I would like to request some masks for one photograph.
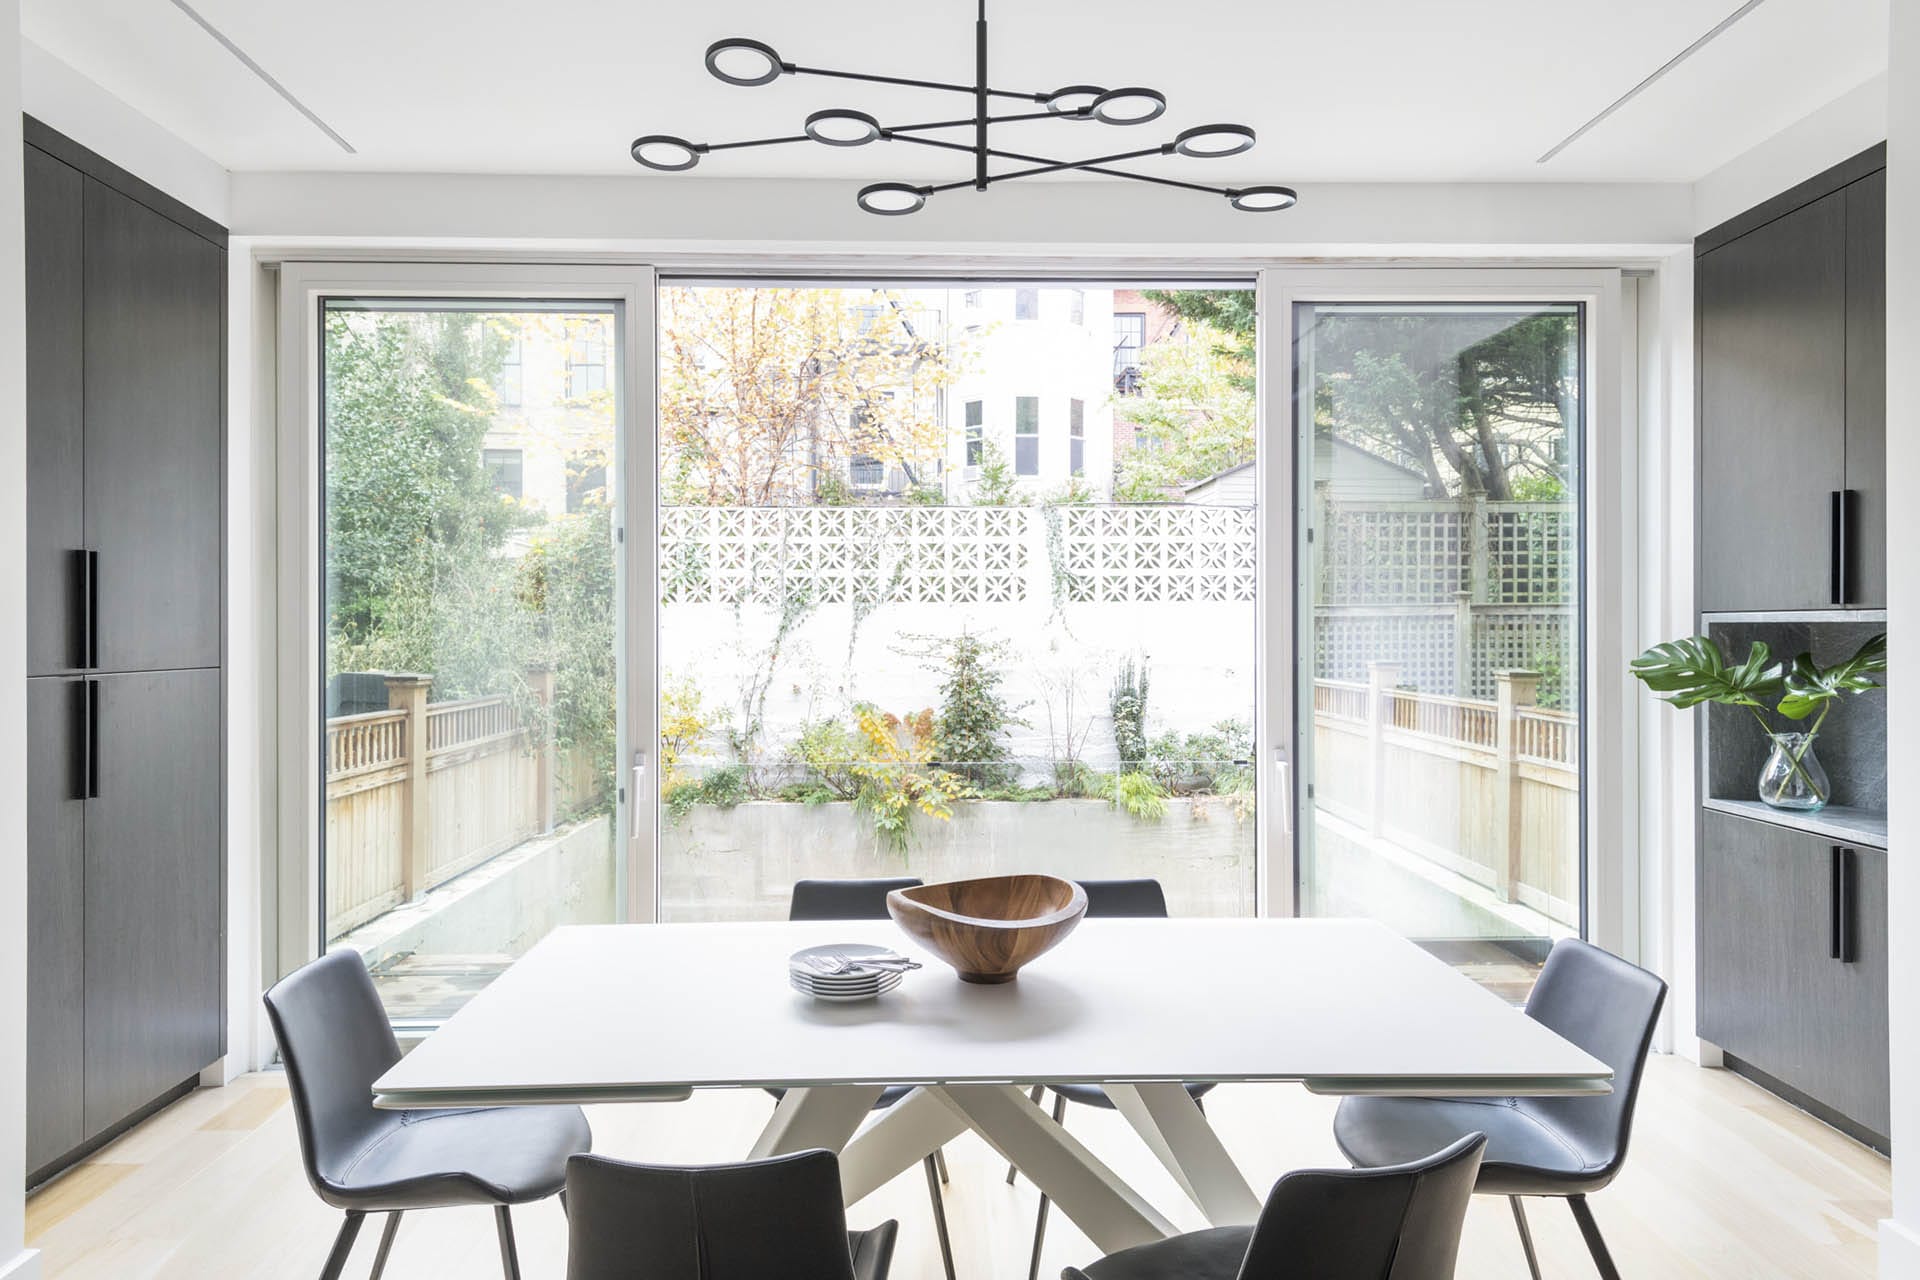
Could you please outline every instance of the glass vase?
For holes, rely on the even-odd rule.
[[[1831,793],[1830,781],[1813,750],[1813,734],[1791,732],[1770,734],[1771,750],[1759,775],[1758,794],[1763,802],[1778,809],[1809,812],[1819,810],[1827,804]]]

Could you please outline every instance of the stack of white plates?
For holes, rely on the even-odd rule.
[[[808,963],[811,957],[833,957],[856,960],[861,956],[895,956],[889,949],[873,945],[848,943],[809,947],[795,953],[789,960],[789,980],[795,990],[819,1000],[834,1002],[851,1002],[872,999],[898,985],[903,975],[898,967],[877,968],[856,965],[835,973],[825,972],[821,966]]]

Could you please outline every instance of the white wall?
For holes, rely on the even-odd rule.
[[[33,42],[21,40],[22,101],[26,112],[222,224],[229,212],[228,174],[220,165]]]
[[[1888,75],[1873,78],[1702,178],[1694,187],[1694,231],[1704,231],[1882,141],[1887,137]]]
[[[1920,474],[1920,368],[1911,357],[1920,347],[1920,166],[1913,162],[1920,153],[1920,6],[1903,0],[1892,5],[1888,105],[1888,341],[1886,470],[1891,478]],[[1920,863],[1897,853],[1889,859],[1889,933],[1893,1171],[1893,1216],[1881,1224],[1881,1276],[1920,1279],[1920,927]],[[1920,703],[1908,685],[1896,682],[1888,692],[1888,776],[1902,777],[1920,762]],[[1906,652],[1906,638],[1920,633],[1920,581],[1909,562],[1890,554],[1888,578],[1888,624],[1897,663]],[[1888,503],[1887,535],[1890,551],[1920,546],[1920,505]],[[1910,819],[1902,787],[1890,788],[1890,847],[1896,851],[1908,848]]]
[[[39,1274],[35,1256],[24,1253],[25,1110],[26,930],[26,749],[25,536],[24,251],[22,157],[20,143],[19,0],[0,0],[0,120],[10,121],[0,153],[0,671],[10,675],[0,682],[0,1278],[22,1280]]]

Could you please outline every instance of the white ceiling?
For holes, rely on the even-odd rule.
[[[1115,0],[992,0],[993,84],[1033,92],[1076,81],[1157,86],[1171,101],[1163,121],[1130,129],[1052,121],[1003,127],[997,145],[1069,158],[1151,144],[1188,125],[1223,120],[1252,124],[1261,141],[1250,154],[1225,160],[1150,159],[1142,170],[1201,181],[1692,181],[1886,68],[1887,0],[1769,0],[1649,91],[1545,166],[1535,158],[1729,14],[1739,0]],[[167,0],[23,0],[25,35],[230,169],[637,174],[625,151],[635,134],[666,131],[706,142],[789,133],[815,108],[853,105],[894,124],[966,115],[967,97],[789,76],[762,88],[736,88],[710,78],[700,59],[712,39],[741,34],[768,41],[794,63],[939,80],[971,79],[972,3],[902,4],[897,0],[759,0],[665,5],[658,0],[325,0],[189,0],[202,14],[357,148],[347,155]],[[835,150],[810,143],[708,156],[696,175],[962,178],[968,160],[898,143]]]

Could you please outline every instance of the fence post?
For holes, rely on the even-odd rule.
[[[1453,658],[1454,696],[1468,698],[1477,696],[1471,685],[1474,635],[1473,599],[1468,591],[1459,591],[1455,597]]]
[[[433,676],[393,672],[385,677],[389,709],[406,711],[404,733],[406,780],[403,790],[400,859],[402,901],[410,901],[427,891],[430,853],[429,810],[427,795],[427,702]]]
[[[541,708],[540,723],[536,726],[541,740],[534,746],[535,770],[535,806],[534,817],[537,833],[548,833],[555,829],[557,806],[556,796],[557,758],[556,736],[552,716],[555,686],[555,675],[551,668],[529,667],[527,677],[533,696]]]
[[[1504,856],[1496,856],[1495,866],[1502,869],[1498,892],[1502,901],[1514,901],[1521,876],[1524,850],[1522,837],[1523,817],[1520,789],[1522,782],[1518,765],[1520,738],[1518,727],[1520,710],[1535,705],[1541,673],[1529,670],[1510,669],[1496,671],[1496,776],[1494,792],[1495,816],[1494,835]]]
[[[1401,663],[1369,660],[1368,667],[1368,735],[1369,753],[1368,832],[1371,837],[1380,837],[1384,827],[1384,797],[1386,793],[1386,751],[1385,732],[1391,712],[1392,694],[1399,684]]]

